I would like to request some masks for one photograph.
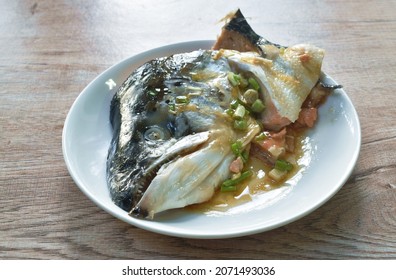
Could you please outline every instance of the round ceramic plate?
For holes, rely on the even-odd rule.
[[[275,190],[255,195],[253,200],[225,211],[209,211],[203,212],[180,209],[170,211],[161,215],[158,220],[151,221],[133,218],[113,203],[110,197],[106,181],[106,161],[107,153],[112,136],[112,132],[109,120],[109,110],[112,97],[117,89],[132,71],[150,59],[200,49],[209,49],[214,41],[194,41],[165,46],[133,56],[113,66],[101,74],[84,89],[75,101],[69,112],[64,125],[62,142],[64,158],[70,174],[81,191],[101,208],[116,217],[134,226],[158,233],[175,236],[194,238],[224,238],[248,235],[270,230],[292,222],[315,210],[333,196],[344,184],[350,175],[358,158],[361,136],[358,116],[347,94],[341,89],[337,89],[333,93],[319,109],[319,119],[314,128],[309,131],[305,140],[305,155],[301,160],[304,168],[283,186]],[[324,74],[324,81],[331,83],[336,83],[329,77]]]

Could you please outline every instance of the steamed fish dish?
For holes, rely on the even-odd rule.
[[[209,201],[216,192],[237,192],[239,184],[257,177],[251,163],[253,158],[269,168],[265,178],[274,182],[281,182],[296,165],[289,157],[293,152],[295,142],[293,131],[300,128],[313,126],[317,117],[317,107],[328,92],[320,83],[321,67],[324,51],[317,47],[307,44],[284,47],[270,42],[254,33],[239,10],[230,16],[212,50],[199,50],[151,60],[134,71],[117,91],[111,103],[110,119],[113,130],[113,137],[108,154],[107,167],[107,178],[111,196],[114,203],[134,216],[152,219],[160,212]]]

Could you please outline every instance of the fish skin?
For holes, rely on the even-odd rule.
[[[286,47],[279,44],[274,43],[259,35],[253,30],[240,10],[240,8],[231,13],[224,18],[226,22],[218,39],[215,43],[212,49],[216,50],[223,49],[230,49],[239,51],[243,52],[252,51],[259,53],[262,57],[266,57],[266,52],[260,47],[265,45],[269,45],[273,46],[277,48],[284,48]]]

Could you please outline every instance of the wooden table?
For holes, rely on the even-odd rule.
[[[275,259],[396,259],[396,1],[354,1],[350,0],[340,1],[169,1],[66,1],[0,0],[0,259]],[[309,41],[327,50],[323,69],[343,85],[359,114],[362,132],[361,153],[352,175],[340,191],[322,207],[300,220],[274,230],[250,236],[221,240],[201,240],[170,237],[148,232],[120,221],[99,208],[78,189],[68,172],[62,156],[62,130],[66,116],[73,102],[85,86],[104,70],[123,59],[151,48],[176,42],[215,38],[219,34],[222,24],[217,21],[236,7],[240,7],[256,31],[271,40],[284,45]]]

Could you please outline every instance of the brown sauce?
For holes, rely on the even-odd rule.
[[[294,167],[281,181],[275,181],[268,176],[268,172],[273,168],[251,155],[247,164],[253,172],[253,176],[247,180],[239,184],[236,192],[222,192],[218,189],[209,201],[199,204],[187,206],[187,209],[191,211],[203,213],[215,211],[220,212],[225,212],[232,208],[249,202],[253,200],[255,196],[266,193],[284,186],[292,187],[295,183],[292,179],[299,173],[300,173],[305,165],[306,160],[300,160],[309,154],[309,148],[307,145],[307,137],[304,129],[296,129],[290,128],[287,133],[295,137],[295,147],[293,153],[287,152],[284,158],[293,163]]]

